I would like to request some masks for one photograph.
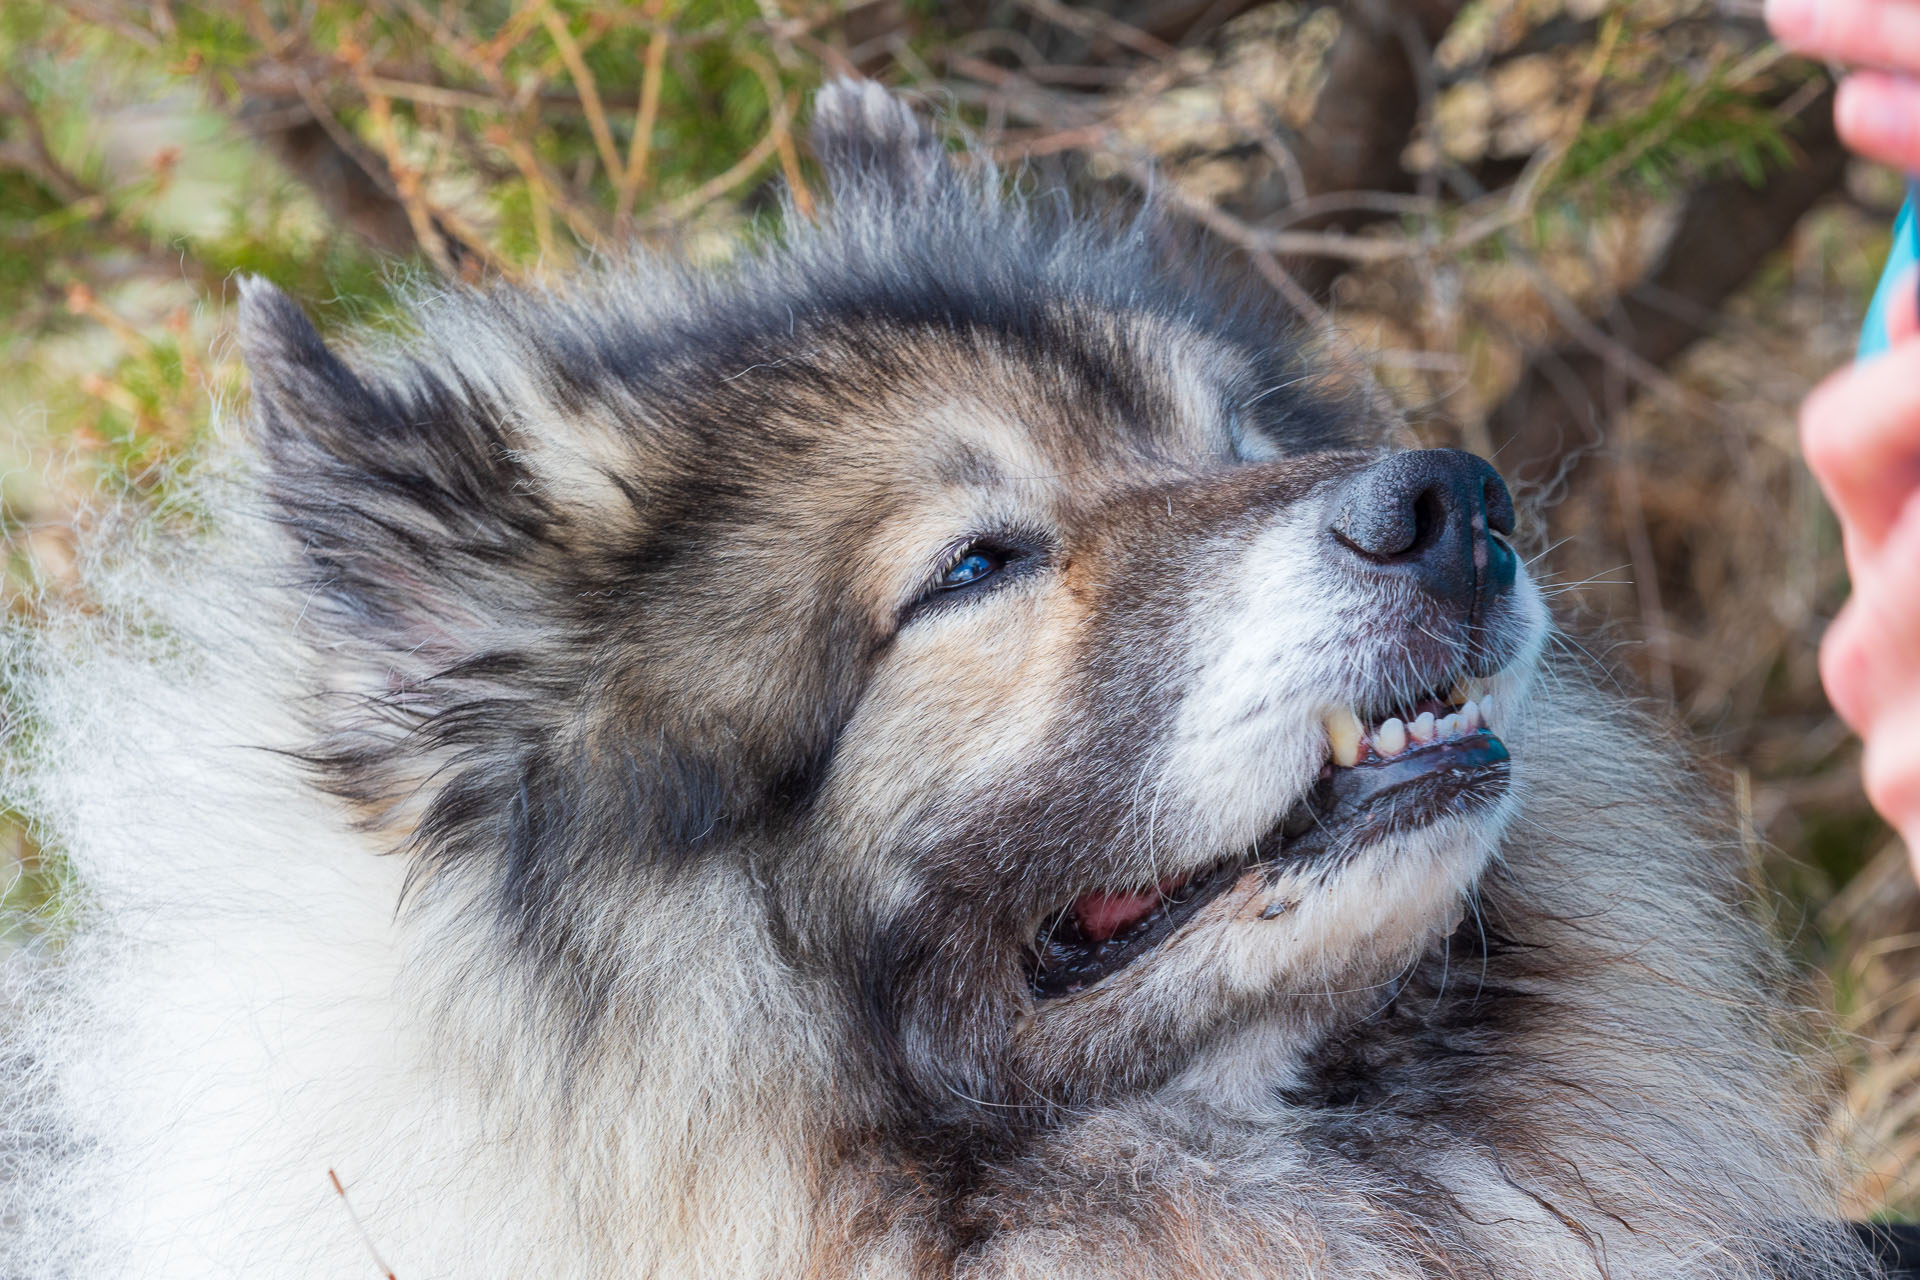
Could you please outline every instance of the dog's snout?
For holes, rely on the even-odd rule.
[[[1514,586],[1517,559],[1504,539],[1514,531],[1514,510],[1510,493],[1496,470],[1479,456],[1459,450],[1438,449],[1398,453],[1357,474],[1336,494],[1329,528],[1335,539],[1375,574],[1406,578],[1443,603],[1453,605],[1473,620],[1483,618],[1491,605]]]

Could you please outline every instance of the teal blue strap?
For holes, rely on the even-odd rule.
[[[1916,249],[1920,244],[1920,227],[1917,223],[1916,205],[1920,203],[1920,179],[1909,179],[1907,198],[1896,221],[1891,251],[1865,320],[1857,354],[1861,358],[1877,354],[1888,347],[1887,315],[1896,289],[1904,280],[1908,289],[1914,288],[1910,273],[1918,260]]]

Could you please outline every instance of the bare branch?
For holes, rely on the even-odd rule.
[[[1831,126],[1832,88],[1805,104],[1798,116],[1802,163],[1774,173],[1758,191],[1735,176],[1710,182],[1693,192],[1659,262],[1596,321],[1583,342],[1577,329],[1570,340],[1534,354],[1508,396],[1489,416],[1488,429],[1508,473],[1533,483],[1567,472],[1580,445],[1566,434],[1567,423],[1604,422],[1604,383],[1611,370],[1619,369],[1646,387],[1645,371],[1665,367],[1708,331],[1707,320],[1784,241],[1815,203],[1841,186],[1847,157]]]
[[[1410,60],[1405,31],[1410,28],[1431,48],[1443,36],[1462,7],[1461,0],[1348,0],[1338,6],[1344,25],[1330,52],[1315,117],[1292,148],[1307,189],[1292,198],[1353,191],[1406,193],[1414,184],[1401,159],[1420,114],[1420,77]],[[1299,231],[1349,230],[1383,216],[1366,208],[1346,208],[1291,221]],[[1336,264],[1313,262],[1292,265],[1292,272],[1311,292],[1322,294],[1340,272]],[[1280,207],[1244,205],[1230,211],[1254,225],[1283,211]]]
[[[61,201],[72,204],[94,197],[97,193],[55,157],[48,143],[42,122],[27,96],[10,83],[0,82],[0,114],[19,123],[24,139],[0,143],[0,164],[29,174]]]

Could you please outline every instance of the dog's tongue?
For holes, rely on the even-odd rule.
[[[1181,877],[1169,877],[1150,889],[1127,893],[1111,893],[1097,892],[1085,895],[1073,903],[1073,914],[1081,932],[1086,938],[1097,942],[1106,941],[1123,932],[1148,916],[1164,897],[1178,888],[1185,880]]]

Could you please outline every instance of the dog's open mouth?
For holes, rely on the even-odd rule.
[[[1130,891],[1097,891],[1082,895],[1056,913],[1036,938],[1028,962],[1029,983],[1039,999],[1072,994],[1096,984],[1153,949],[1254,868],[1362,849],[1378,841],[1481,806],[1505,794],[1510,772],[1509,753],[1492,728],[1494,701],[1482,682],[1464,680],[1401,705],[1374,709],[1371,714],[1344,708],[1325,717],[1329,756],[1313,789],[1244,855],[1215,862],[1194,872]]]

